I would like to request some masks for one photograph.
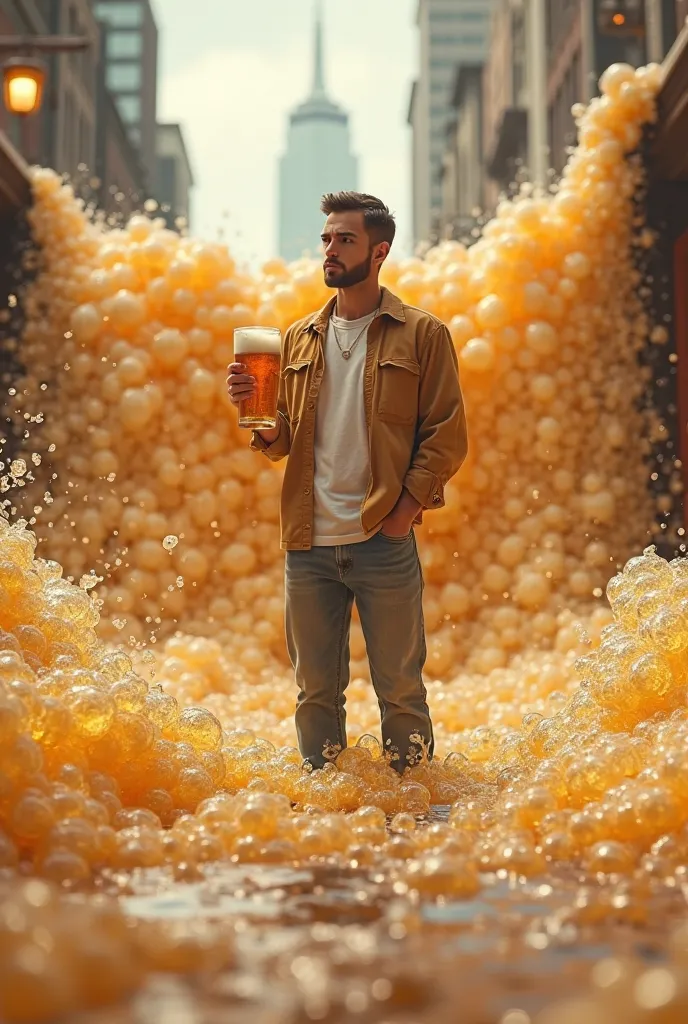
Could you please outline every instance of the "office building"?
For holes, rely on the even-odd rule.
[[[498,0],[493,11],[489,55],[484,71],[484,132],[483,157],[485,178],[484,187],[484,201],[488,210],[494,209],[500,193],[508,192],[528,163],[528,101],[526,26],[524,5],[514,5],[510,0]]]
[[[457,70],[452,97],[453,114],[447,128],[446,145],[441,168],[441,194],[440,237],[469,241],[484,202],[483,137],[484,100],[483,95],[483,65],[464,63]]]
[[[93,7],[96,16],[103,26],[105,37],[104,57],[106,68],[106,86],[113,96],[129,138],[140,153],[141,162],[146,172],[149,188],[155,184],[157,169],[156,145],[157,77],[157,57],[158,35],[149,0],[94,0]]]
[[[286,149],[279,166],[279,253],[286,260],[295,260],[307,252],[317,252],[323,221],[319,208],[320,197],[326,192],[357,189],[357,159],[352,153],[348,114],[329,97],[325,84],[322,11],[319,4],[316,10],[312,85],[310,96],[290,114]]]
[[[576,126],[571,110],[575,103],[587,103],[598,91],[598,80],[605,68],[618,61],[638,66],[649,60],[662,60],[673,42],[679,26],[681,3],[670,0],[549,0],[544,5],[545,21],[542,41],[546,86],[542,98],[541,116],[546,117],[548,158],[552,178],[556,179],[562,172],[576,138]],[[533,110],[527,70],[532,64],[528,23],[532,0],[498,0],[494,9],[489,50],[483,79],[485,200],[488,209],[493,209],[501,193],[508,193],[519,179],[529,173],[529,122]]]
[[[618,62],[639,66],[649,61],[662,62],[677,35],[681,4],[673,0],[597,0],[592,4],[583,0],[558,0],[546,4],[547,92],[550,163],[556,174],[560,173],[566,162],[568,148],[575,143],[577,133],[570,109],[575,102],[588,102],[598,91],[598,79],[606,67]]]
[[[141,208],[147,195],[146,183],[147,176],[142,164],[138,149],[131,140],[113,97],[105,85],[104,65],[99,70],[96,133],[96,153],[95,176],[98,183],[95,190],[98,207],[118,222]]]
[[[181,127],[175,123],[158,123],[157,128],[157,172],[155,196],[160,206],[162,215],[171,229],[176,229],[183,225],[187,228],[190,224],[190,192],[194,183],[192,170]]]
[[[420,51],[419,74],[412,88],[408,118],[412,131],[412,199],[414,236],[416,243],[422,243],[437,236],[440,225],[442,204],[442,166],[446,145],[447,129],[452,117],[452,104],[457,71],[463,65],[474,66],[483,63],[487,54],[493,0],[419,0],[417,17]]]

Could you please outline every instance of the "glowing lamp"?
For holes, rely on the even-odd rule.
[[[614,24],[618,26],[624,25],[626,21],[626,16],[622,13],[615,13],[612,19]]]
[[[41,62],[28,58],[17,58],[6,62],[3,68],[3,84],[4,102],[7,109],[10,113],[25,115],[36,113],[40,108],[42,100],[45,77],[45,69]]]

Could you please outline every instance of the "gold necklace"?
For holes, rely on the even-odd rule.
[[[331,321],[336,343],[339,349],[343,359],[348,360],[350,357],[352,352],[367,329],[377,316],[379,312],[379,306],[369,323],[365,324],[364,326],[348,349],[343,349],[339,338],[336,326],[333,319]]]

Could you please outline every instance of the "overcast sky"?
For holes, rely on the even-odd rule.
[[[153,0],[160,35],[159,60],[158,118],[182,123],[196,181],[192,197],[192,233],[210,240],[222,236],[238,259],[255,264],[277,253],[277,160],[284,148],[289,110],[309,93],[312,74],[313,0]],[[417,64],[416,0],[324,0],[326,75],[329,93],[350,112],[354,150],[360,159],[359,189],[381,196],[397,214],[399,223],[398,254],[410,252],[410,131],[406,122],[411,85]]]

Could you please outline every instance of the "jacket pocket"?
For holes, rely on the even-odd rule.
[[[305,404],[308,386],[309,370],[312,360],[308,359],[293,360],[281,369],[281,376],[283,381],[285,401],[292,427],[300,418]]]
[[[420,379],[420,366],[414,359],[387,357],[380,360],[378,364],[379,392],[377,411],[380,420],[402,424],[411,424],[416,422],[418,413],[418,398]]]

